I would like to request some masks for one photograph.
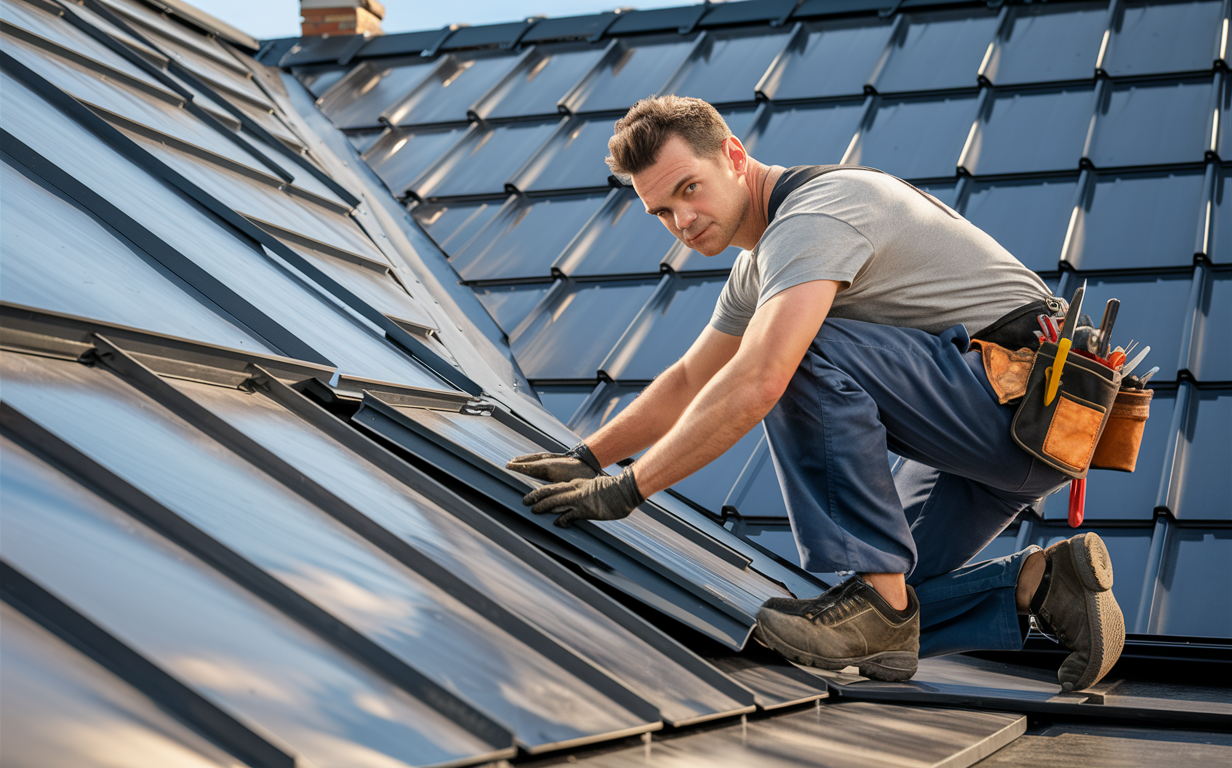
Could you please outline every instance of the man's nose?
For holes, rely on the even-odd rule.
[[[687,229],[696,218],[696,214],[690,209],[684,209],[676,214],[676,222],[678,230],[682,232]]]

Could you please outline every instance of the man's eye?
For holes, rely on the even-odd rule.
[[[686,189],[686,191],[691,192],[695,191],[696,187],[697,187],[697,183],[690,183]]]

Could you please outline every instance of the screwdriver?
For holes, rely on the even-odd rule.
[[[1045,395],[1045,406],[1049,406],[1055,398],[1060,385],[1062,371],[1072,344],[1077,322],[1070,322],[1072,318],[1080,318],[1081,307],[1087,284],[1086,279],[1076,291],[1067,315],[1063,333],[1059,341],[1051,376],[1048,380]]]

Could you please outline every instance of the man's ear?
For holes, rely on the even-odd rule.
[[[733,135],[724,140],[722,147],[722,153],[730,168],[736,173],[742,175],[748,171],[749,163],[749,157],[747,152],[740,140]]]

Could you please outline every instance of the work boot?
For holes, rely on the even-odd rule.
[[[1096,684],[1118,660],[1124,644],[1125,632],[1123,615],[1112,593],[1113,572],[1109,554],[1101,538],[1092,531],[1057,543],[1044,550],[1046,561],[1044,573],[1029,607],[1044,632],[1053,635],[1072,652],[1063,662],[1058,672],[1058,679],[1064,691],[1082,690]]]
[[[764,643],[787,658],[798,663],[830,670],[839,670],[855,665],[862,676],[883,681],[905,681],[917,671],[919,650],[919,604],[912,587],[907,587],[908,605],[905,611],[896,611],[858,574],[812,599],[770,598],[757,612],[757,632]]]

